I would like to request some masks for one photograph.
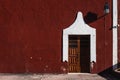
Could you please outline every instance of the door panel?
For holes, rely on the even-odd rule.
[[[81,42],[80,49],[80,53],[81,53],[80,57],[81,71],[81,72],[85,73],[83,72],[88,73],[90,72],[90,36],[88,35],[84,36],[81,36],[80,39],[80,44]]]
[[[69,71],[70,73],[85,72],[90,72],[90,65],[89,67],[90,59],[90,36],[84,36],[70,35],[69,38],[69,62],[68,60],[69,66]]]
[[[79,58],[80,54],[80,39],[77,38],[79,37],[73,36],[69,36],[69,72],[80,72],[80,56]]]
[[[79,72],[80,70],[80,69],[79,65],[80,67],[79,62],[80,60],[78,56],[80,54],[78,53],[77,52],[77,48],[69,48],[69,72]]]

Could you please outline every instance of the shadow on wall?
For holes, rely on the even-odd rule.
[[[91,23],[97,20],[97,14],[92,12],[88,12],[86,16],[84,16],[84,19],[87,24]]]
[[[84,19],[87,24],[91,23],[102,18],[106,16],[106,14],[101,15],[103,16],[98,17],[98,14],[92,12],[88,12],[86,15],[85,17],[84,15]]]
[[[120,78],[120,63],[119,63],[115,65],[114,66],[118,65],[116,66],[118,66],[118,69],[114,70],[113,71],[113,66],[103,71],[97,74],[100,75],[102,77],[103,77],[107,80],[119,80]]]

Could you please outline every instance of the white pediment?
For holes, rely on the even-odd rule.
[[[78,12],[77,17],[75,21],[72,25],[67,28],[63,30],[65,34],[82,34],[80,35],[85,34],[91,34],[95,32],[95,29],[86,24],[84,20],[83,21],[83,16],[81,12]]]

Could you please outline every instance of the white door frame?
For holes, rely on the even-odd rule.
[[[63,62],[67,61],[68,63],[68,39],[69,35],[90,35],[90,62],[94,62],[92,61],[96,62],[96,29],[89,26],[90,25],[85,24],[84,19],[83,21],[83,16],[81,12],[78,12],[77,17],[75,21],[72,25],[67,28],[63,30]]]

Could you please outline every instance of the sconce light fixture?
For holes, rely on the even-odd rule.
[[[105,2],[104,9],[104,13],[106,14],[110,13],[110,10],[108,2]]]

